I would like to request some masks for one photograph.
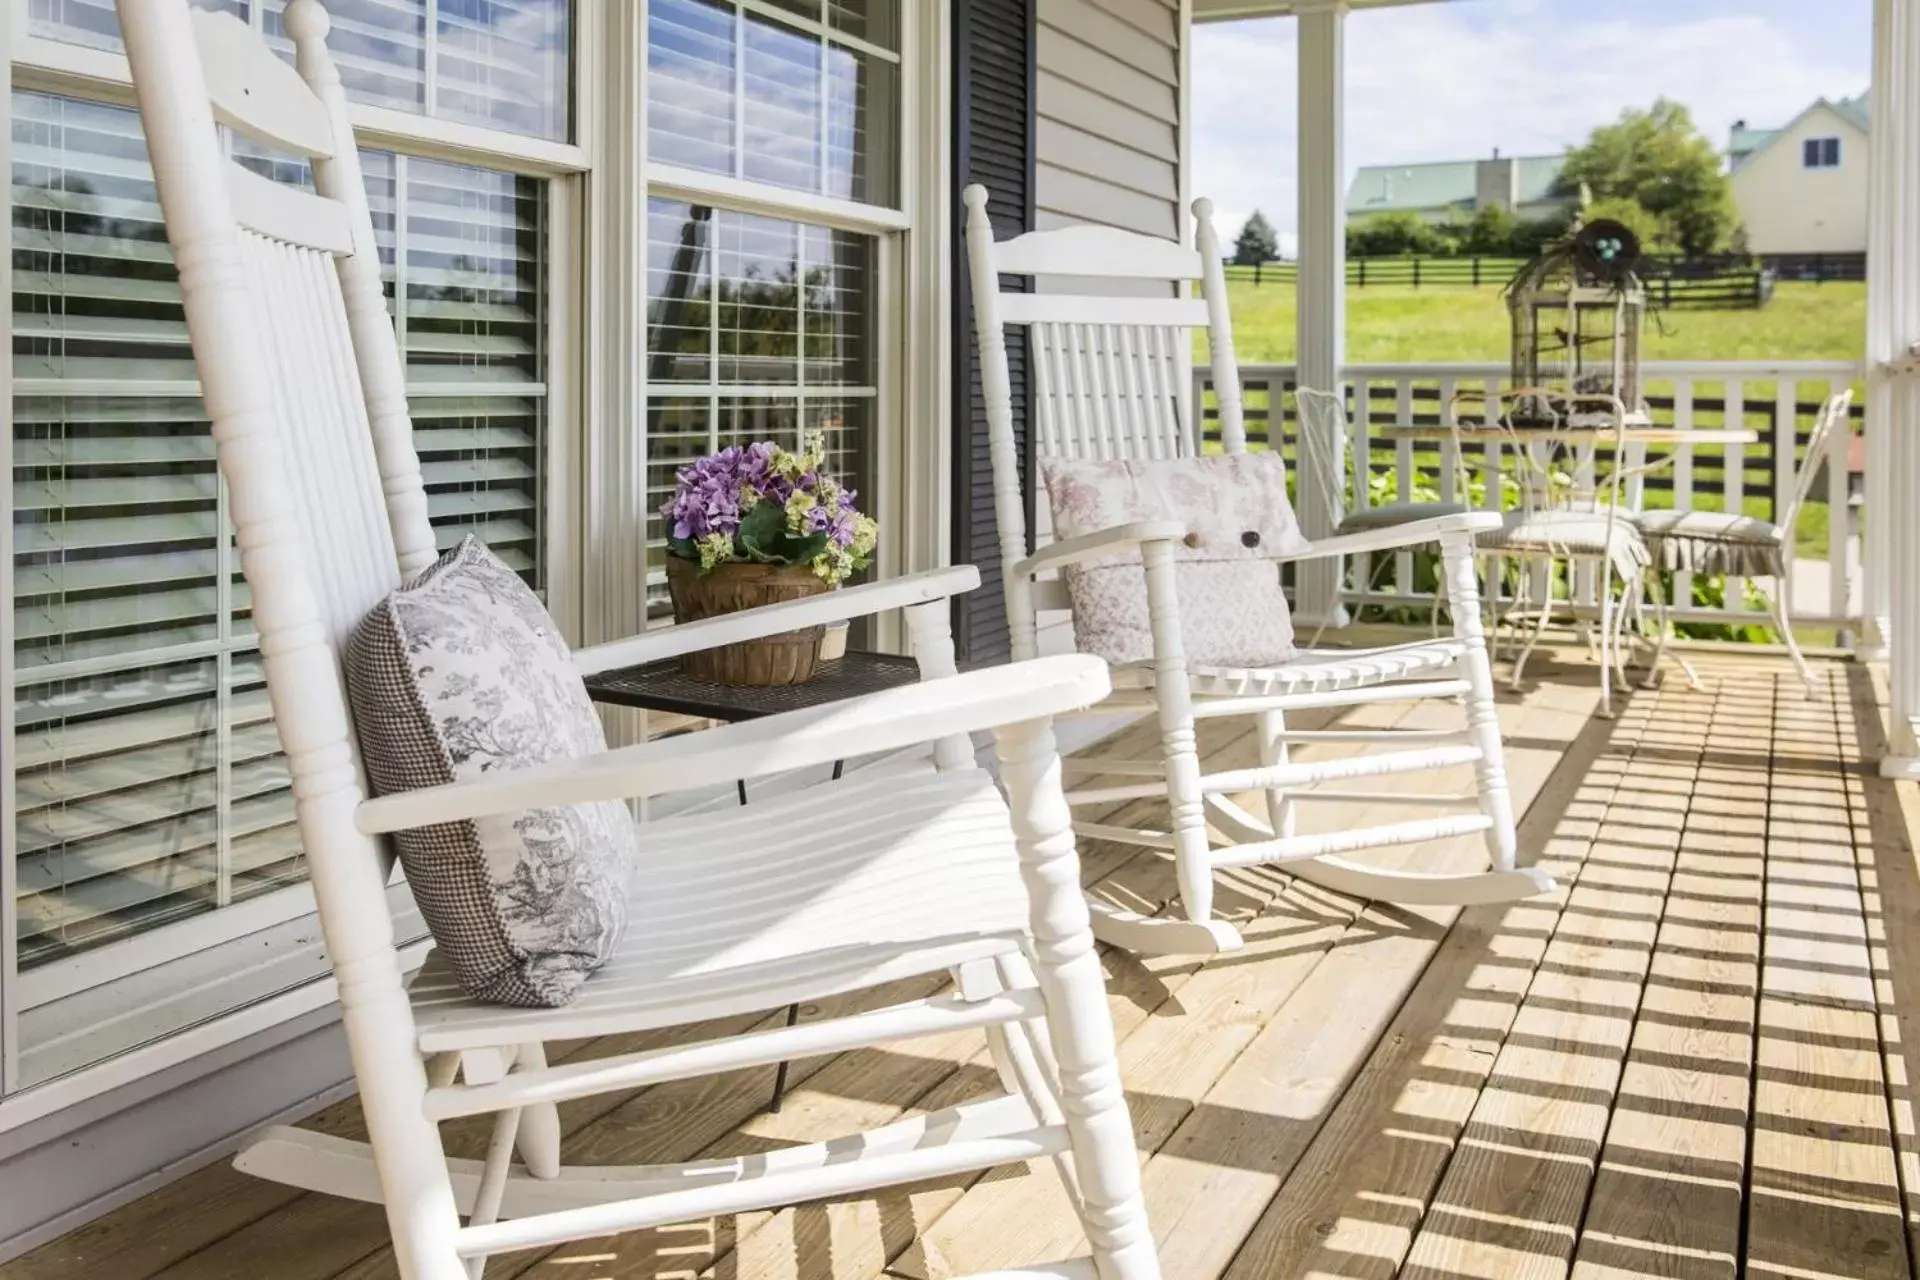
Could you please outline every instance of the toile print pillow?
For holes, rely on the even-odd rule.
[[[1135,521],[1174,519],[1186,523],[1189,533],[1175,549],[1175,575],[1181,639],[1189,663],[1213,666],[1265,666],[1287,660],[1294,652],[1292,626],[1273,557],[1305,548],[1287,493],[1284,461],[1277,453],[1265,452],[1167,460],[1043,460],[1055,537],[1064,540]],[[1115,663],[1142,662],[1153,658],[1152,629],[1138,548],[1064,569],[1078,647]]]
[[[542,604],[520,577],[471,536],[373,609],[350,638],[346,658],[347,680],[368,777],[376,795],[478,779],[492,772],[603,752],[607,743],[568,648]],[[415,829],[393,837],[413,895],[463,990],[478,1000],[522,1006],[564,1006],[592,972],[612,957],[626,924],[628,884],[637,852],[632,820],[624,804],[607,802],[527,811]]]

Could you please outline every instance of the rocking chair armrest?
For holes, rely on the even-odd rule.
[[[1388,550],[1440,541],[1450,536],[1490,531],[1501,527],[1501,516],[1495,512],[1474,511],[1458,513],[1322,539],[1312,543],[1303,550],[1274,557],[1278,561],[1291,562]]]
[[[463,782],[397,793],[361,803],[355,823],[364,834],[379,834],[530,809],[643,797],[687,790],[834,762],[851,755],[893,751],[934,739],[1041,719],[1091,705],[1106,697],[1111,687],[1106,663],[1089,655],[1058,655],[984,669],[809,708],[617,749],[586,758],[548,762]]]
[[[1015,575],[1029,580],[1044,571],[1124,551],[1141,543],[1179,540],[1187,534],[1187,527],[1182,521],[1156,520],[1127,523],[1050,544],[1014,566]]]
[[[673,658],[715,647],[930,602],[970,592],[979,586],[979,570],[971,565],[956,565],[677,625],[574,651],[574,668],[583,676]]]

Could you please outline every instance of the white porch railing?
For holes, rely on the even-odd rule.
[[[1747,427],[1760,436],[1752,446],[1676,446],[1671,463],[1638,481],[1634,498],[1649,508],[1741,510],[1768,520],[1785,507],[1802,466],[1805,440],[1821,402],[1836,390],[1861,384],[1862,368],[1853,362],[1656,362],[1643,365],[1643,385],[1656,422],[1682,427]],[[1505,363],[1355,364],[1344,367],[1342,380],[1352,389],[1349,455],[1367,458],[1372,485],[1349,497],[1349,506],[1423,496],[1501,508],[1500,445],[1467,446],[1470,494],[1459,495],[1452,444],[1380,440],[1378,429],[1393,422],[1439,423],[1447,400],[1462,389],[1499,390],[1510,383]],[[1825,478],[1801,513],[1789,602],[1796,622],[1856,633],[1861,618],[1860,486],[1851,480],[1860,464],[1861,404],[1857,397],[1853,418],[1835,439]],[[1351,563],[1343,596],[1349,604],[1429,606],[1433,599],[1431,559],[1400,552],[1388,564]],[[1278,444],[1297,466],[1291,365],[1241,365],[1248,437],[1257,444],[1272,437],[1277,405],[1281,405]],[[1760,622],[1762,605],[1739,579],[1728,580],[1715,604],[1711,584],[1703,583],[1699,602],[1689,574],[1674,582],[1677,620],[1738,625]],[[1194,370],[1209,433],[1216,429],[1208,369]]]

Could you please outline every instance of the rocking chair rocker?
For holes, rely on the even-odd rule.
[[[1034,459],[1191,459],[1202,449],[1183,358],[1194,328],[1207,329],[1225,452],[1247,451],[1220,251],[1207,199],[1194,202],[1198,248],[1101,226],[1046,230],[996,242],[987,214],[988,192],[976,184],[965,191],[966,227],[1012,651],[1016,661],[1037,655],[1039,613],[1071,607],[1058,569],[1136,549],[1143,560],[1153,641],[1152,660],[1114,668],[1115,696],[1101,709],[1152,709],[1158,715],[1162,750],[1157,760],[1070,759],[1074,772],[1139,778],[1140,782],[1069,790],[1069,804],[1089,805],[1165,795],[1172,811],[1169,831],[1076,820],[1081,834],[1172,851],[1185,916],[1147,916],[1094,902],[1094,933],[1104,940],[1145,954],[1206,953],[1238,948],[1240,935],[1212,912],[1215,869],[1283,863],[1294,876],[1359,898],[1411,904],[1477,904],[1519,899],[1552,889],[1545,873],[1515,867],[1516,843],[1474,565],[1474,533],[1499,526],[1495,513],[1460,513],[1326,538],[1278,561],[1350,555],[1439,543],[1454,634],[1372,650],[1302,649],[1279,665],[1253,668],[1190,665],[1184,653],[1174,580],[1174,549],[1187,531],[1176,521],[1140,522],[1029,549],[1004,325],[1025,325],[1032,339]],[[1462,699],[1466,722],[1457,730],[1288,730],[1286,712],[1402,699]],[[1481,833],[1493,868],[1474,874],[1431,874],[1366,866],[1340,854]],[[1299,803],[1355,799],[1469,810],[1332,833],[1297,834],[1294,820]],[[1195,742],[1196,719],[1253,715],[1262,756],[1259,767],[1204,775]],[[1476,783],[1464,796],[1299,790],[1324,782],[1389,776],[1469,764]],[[1399,749],[1337,760],[1291,761],[1290,746],[1310,741],[1385,742]],[[1003,291],[1002,276],[1074,276],[1073,293]],[[1229,798],[1245,790],[1265,793],[1264,821]],[[1177,284],[1177,296],[1139,296],[1143,281]],[[1118,282],[1104,297],[1081,291],[1090,279]],[[1214,846],[1208,822],[1225,840]],[[1188,295],[1198,278],[1203,298]]]
[[[1091,1280],[1154,1280],[1159,1274],[1051,732],[1051,717],[1109,692],[1102,664],[1074,656],[955,676],[946,598],[978,584],[972,568],[918,575],[669,629],[575,654],[584,674],[884,610],[906,609],[924,684],[669,740],[367,800],[341,668],[342,642],[368,610],[437,554],[344,93],[324,42],[329,21],[317,0],[291,0],[284,12],[298,73],[231,15],[189,9],[188,0],[119,0],[119,12],[218,453],[370,1138],[366,1144],[284,1127],[257,1134],[237,1157],[238,1168],[295,1186],[385,1204],[402,1280],[469,1280],[491,1254],[841,1195],[1042,1157],[1059,1160],[1083,1221],[1092,1259],[1049,1264],[1018,1274]],[[435,823],[708,787],[836,760],[852,740],[877,753],[933,742],[934,769],[877,783],[858,777],[741,810],[643,824],[629,938],[566,1008],[517,1009],[467,1000],[434,960],[408,990],[384,897],[390,863],[381,836]],[[843,1139],[693,1165],[562,1169],[558,1102],[965,1027],[984,1028],[1007,1092]],[[546,1041],[684,1025],[951,971],[950,993],[800,1025],[549,1067]],[[225,158],[215,122],[312,160],[318,195],[274,184]],[[447,1160],[440,1121],[494,1115],[486,1160]],[[975,763],[969,733],[995,729],[1005,795]]]

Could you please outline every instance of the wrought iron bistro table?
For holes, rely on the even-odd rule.
[[[920,678],[917,662],[908,657],[850,649],[842,658],[819,664],[812,679],[802,684],[763,687],[721,684],[693,678],[682,673],[677,658],[603,672],[584,678],[585,686],[593,701],[626,707],[729,722],[742,721],[812,707],[914,683]],[[788,1063],[778,1065],[770,1110],[779,1113],[788,1079]],[[740,804],[748,803],[746,780],[735,781]],[[800,1007],[797,1003],[787,1009],[787,1026],[796,1024]],[[831,777],[837,782],[842,775],[844,761],[835,760]]]

